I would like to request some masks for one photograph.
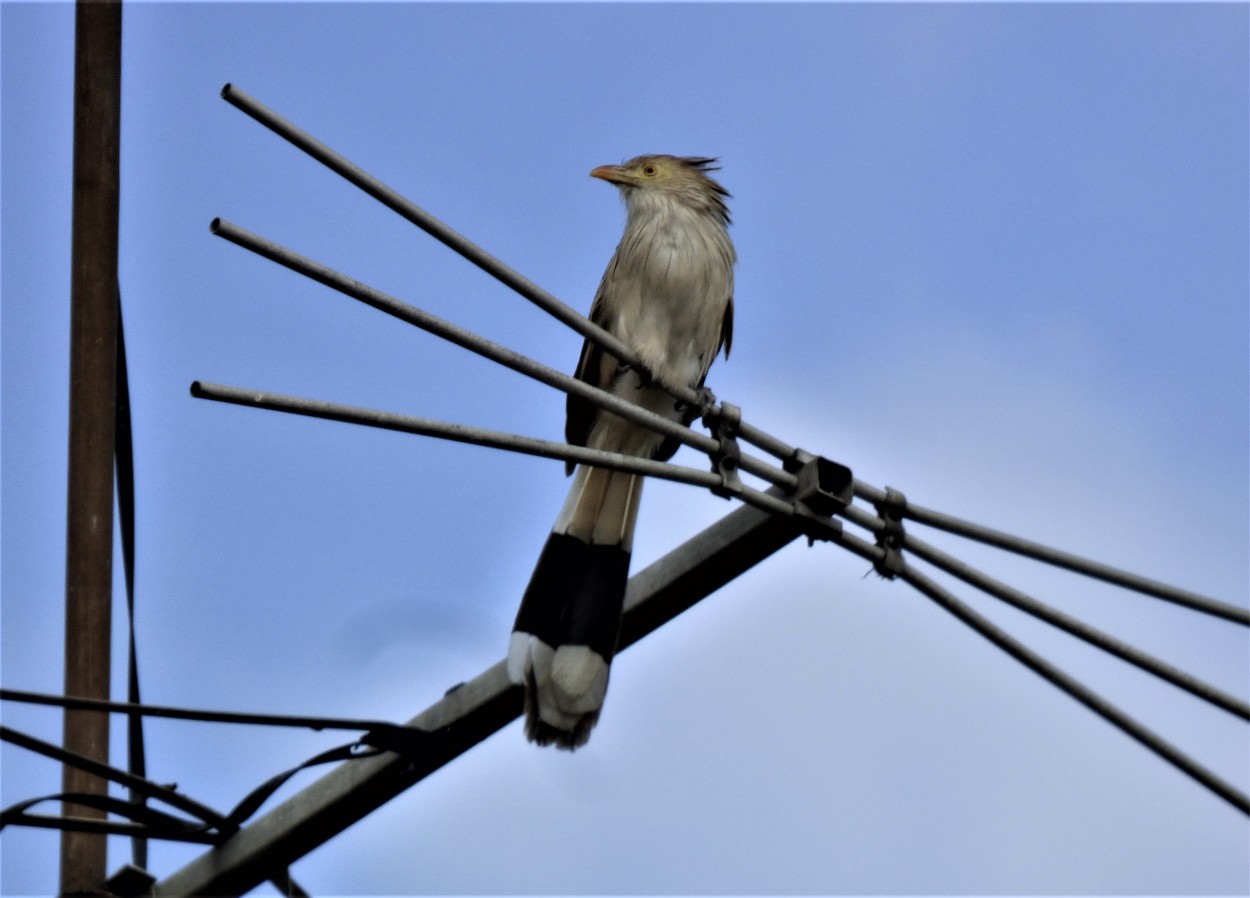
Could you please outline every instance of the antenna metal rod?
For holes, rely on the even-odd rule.
[[[1250,610],[1169,585],[1104,564],[929,509],[907,501],[899,510],[902,516],[910,520],[1065,569],[1164,600],[1245,626],[1250,626]],[[885,501],[886,492],[856,480],[854,486],[855,495],[874,503]]]
[[[720,476],[714,473],[643,458],[457,424],[303,398],[195,381],[190,388],[194,397],[425,436],[633,473],[716,490],[724,486]],[[745,486],[733,493],[745,503],[782,517],[792,517],[796,511],[790,501]]]
[[[624,342],[596,325],[554,296],[390,187],[232,84],[228,83],[221,90],[222,98],[409,221],[452,250],[580,334],[596,343],[627,364],[640,365],[637,354]],[[676,398],[693,403],[697,398],[692,390],[675,392]]]
[[[1008,585],[949,555],[909,533],[904,533],[902,548],[992,596],[1095,646],[1243,719],[1250,720],[1250,704],[1105,633]],[[876,534],[885,528],[881,519],[861,509],[849,506],[836,514]]]
[[[906,532],[903,536],[902,548],[992,596],[1095,646],[1243,719],[1250,720],[1250,707],[1247,703],[1116,638],[995,579]],[[849,506],[836,514],[876,534],[885,528],[880,518],[859,508]]]
[[[900,577],[949,612],[1020,662],[1180,770],[1250,816],[1250,797],[1233,786],[1107,700],[1030,649],[910,565],[904,564]]]
[[[305,398],[196,381],[190,387],[191,396],[199,398],[431,437],[563,461],[640,474],[703,487],[719,487],[722,480],[714,473],[644,458],[447,422]]]
[[[1108,634],[985,574],[908,533],[903,537],[903,548],[928,562],[979,589],[1007,603],[1178,687],[1243,719],[1250,721],[1250,707],[1247,703]]]
[[[585,338],[595,343],[622,361],[641,370],[645,368],[632,348],[524,276],[387,185],[232,84],[228,83],[221,90],[222,98],[270,130],[347,180]],[[782,459],[793,458],[796,449],[743,421],[738,429],[742,439]],[[669,393],[692,407],[701,408],[705,397],[692,389],[660,385]]]
[[[532,359],[348,277],[276,243],[219,218],[210,223],[212,233],[333,289],[524,375],[567,393],[577,395],[612,413],[706,453],[714,453],[721,447],[716,440]],[[797,483],[795,476],[750,456],[742,455],[740,468],[780,487],[793,490]]]

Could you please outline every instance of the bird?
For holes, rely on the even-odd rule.
[[[574,376],[670,419],[688,425],[696,412],[676,401],[663,387],[702,389],[708,370],[722,348],[727,359],[732,339],[735,250],[729,235],[728,193],[709,173],[720,169],[712,157],[647,154],[619,164],[595,167],[589,175],[618,187],[627,212],[624,232],[607,266],[591,306],[589,319],[624,342],[636,353],[638,365],[627,365],[588,339],[584,342]],[[574,478],[522,598],[510,639],[506,667],[510,681],[525,688],[525,733],[530,742],[573,750],[585,744],[601,713],[619,632],[643,477],[569,462],[565,471]],[[570,444],[665,461],[677,450],[677,442],[601,409],[584,398],[567,395],[565,440]]]

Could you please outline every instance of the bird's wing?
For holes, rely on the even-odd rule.
[[[592,341],[585,339],[574,376],[590,385],[603,389],[609,388],[613,380],[618,364],[617,360]],[[569,394],[566,399],[566,439],[569,444],[582,446],[586,445],[598,410],[597,406],[579,397]],[[591,321],[609,332],[613,332],[615,313],[604,300],[607,285],[616,265],[611,263],[597,291],[589,316]],[[565,466],[568,473],[572,472],[573,464]]]
[[[733,297],[731,292],[726,301],[725,308],[722,319],[721,328],[715,350],[708,356],[697,383],[693,387],[702,388],[709,370],[717,355],[723,350],[726,360],[729,356],[732,341],[733,325]],[[691,413],[686,422],[687,426],[697,416],[692,409]]]

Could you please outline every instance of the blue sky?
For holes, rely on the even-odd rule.
[[[198,5],[134,3],[124,9],[121,270],[136,430],[139,634],[145,699],[159,704],[404,720],[502,657],[516,603],[566,488],[560,464],[191,399],[194,378],[560,438],[563,398],[210,236],[207,223],[219,215],[552,365],[572,370],[578,338],[219,99],[226,81],[251,93],[574,306],[585,310],[623,224],[619,199],[588,170],[646,151],[721,156],[738,252],[734,355],[708,381],[755,424],[927,505],[1244,605],[1250,573],[1247,5]],[[793,544],[618,659],[603,720],[587,748],[571,756],[528,746],[515,723],[292,868],[312,894],[509,893],[1245,893],[1250,887],[1247,820],[908,589],[832,546]],[[5,4],[2,11],[3,681],[14,688],[61,691],[73,22],[70,4]],[[933,534],[931,540],[1043,599],[1245,699],[1250,648],[1245,629]],[[1245,724],[964,589],[973,605],[1238,785],[1250,790],[1250,741]],[[151,721],[149,774],[224,809],[265,778],[335,743],[334,735]],[[732,508],[681,485],[650,484],[640,516],[635,571]],[[0,892],[44,895],[56,889],[56,836],[28,830],[4,832]],[[3,745],[3,804],[59,788],[56,766]],[[59,714],[5,704],[4,724],[58,741]],[[165,876],[199,852],[158,844],[150,867]]]

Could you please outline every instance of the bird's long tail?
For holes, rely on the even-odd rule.
[[[507,666],[511,680],[526,687],[526,735],[533,742],[572,750],[585,743],[598,718],[607,687],[609,669],[618,637],[634,529],[643,479],[640,475],[579,466],[561,512],[544,547],[521,602],[511,638]]]

